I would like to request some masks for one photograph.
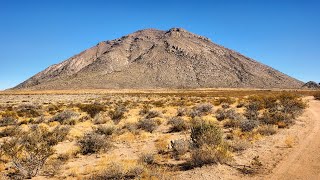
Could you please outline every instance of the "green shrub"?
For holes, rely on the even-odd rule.
[[[200,147],[205,144],[210,145],[216,145],[221,144],[222,140],[222,133],[221,129],[217,126],[216,125],[204,122],[196,122],[191,128],[191,140],[194,146],[196,147]]]

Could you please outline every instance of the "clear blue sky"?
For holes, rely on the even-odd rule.
[[[237,51],[303,81],[314,80],[320,82],[320,1],[268,0],[193,0],[163,0],[159,1],[129,0],[125,1],[105,0],[0,0],[0,59],[1,63],[0,72],[0,89],[8,88],[16,85],[52,64],[58,63],[104,40],[111,40],[144,28],[155,28],[166,30],[172,27],[182,27],[194,33],[209,37],[214,42]]]

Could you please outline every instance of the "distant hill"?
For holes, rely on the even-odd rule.
[[[210,41],[208,38],[193,34],[181,28],[173,28],[167,31],[152,29],[141,30],[123,37],[110,41],[104,41],[60,63],[51,66],[15,87],[14,89],[74,89],[97,88],[109,88],[113,89],[124,88],[212,88],[218,87],[227,88],[300,88],[303,84],[302,82],[286,75],[272,68],[240,54],[232,50],[225,48]]]
[[[310,81],[306,83],[302,86],[302,88],[313,89],[319,89],[320,88],[320,84],[317,83],[313,81]]]

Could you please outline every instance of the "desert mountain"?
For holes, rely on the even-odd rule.
[[[60,63],[51,66],[15,87],[15,89],[74,89],[97,88],[110,88],[112,89],[123,88],[204,88],[209,87],[256,88],[300,88],[303,83],[272,68],[240,54],[232,50],[223,47],[212,42],[207,38],[193,34],[181,28],[173,28],[167,31],[152,29],[141,30],[114,40],[100,42],[95,46],[80,53]]]
[[[320,88],[320,84],[317,83],[313,81],[310,81],[306,83],[302,86],[302,88],[311,89],[316,89]]]

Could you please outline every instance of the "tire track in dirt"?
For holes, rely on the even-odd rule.
[[[308,135],[304,138],[300,142],[287,157],[276,166],[273,171],[267,179],[279,179],[283,180],[290,179],[290,180],[297,179],[320,180],[320,101],[311,100],[309,104],[310,107],[306,110],[309,115],[310,113],[310,119],[313,123]]]

